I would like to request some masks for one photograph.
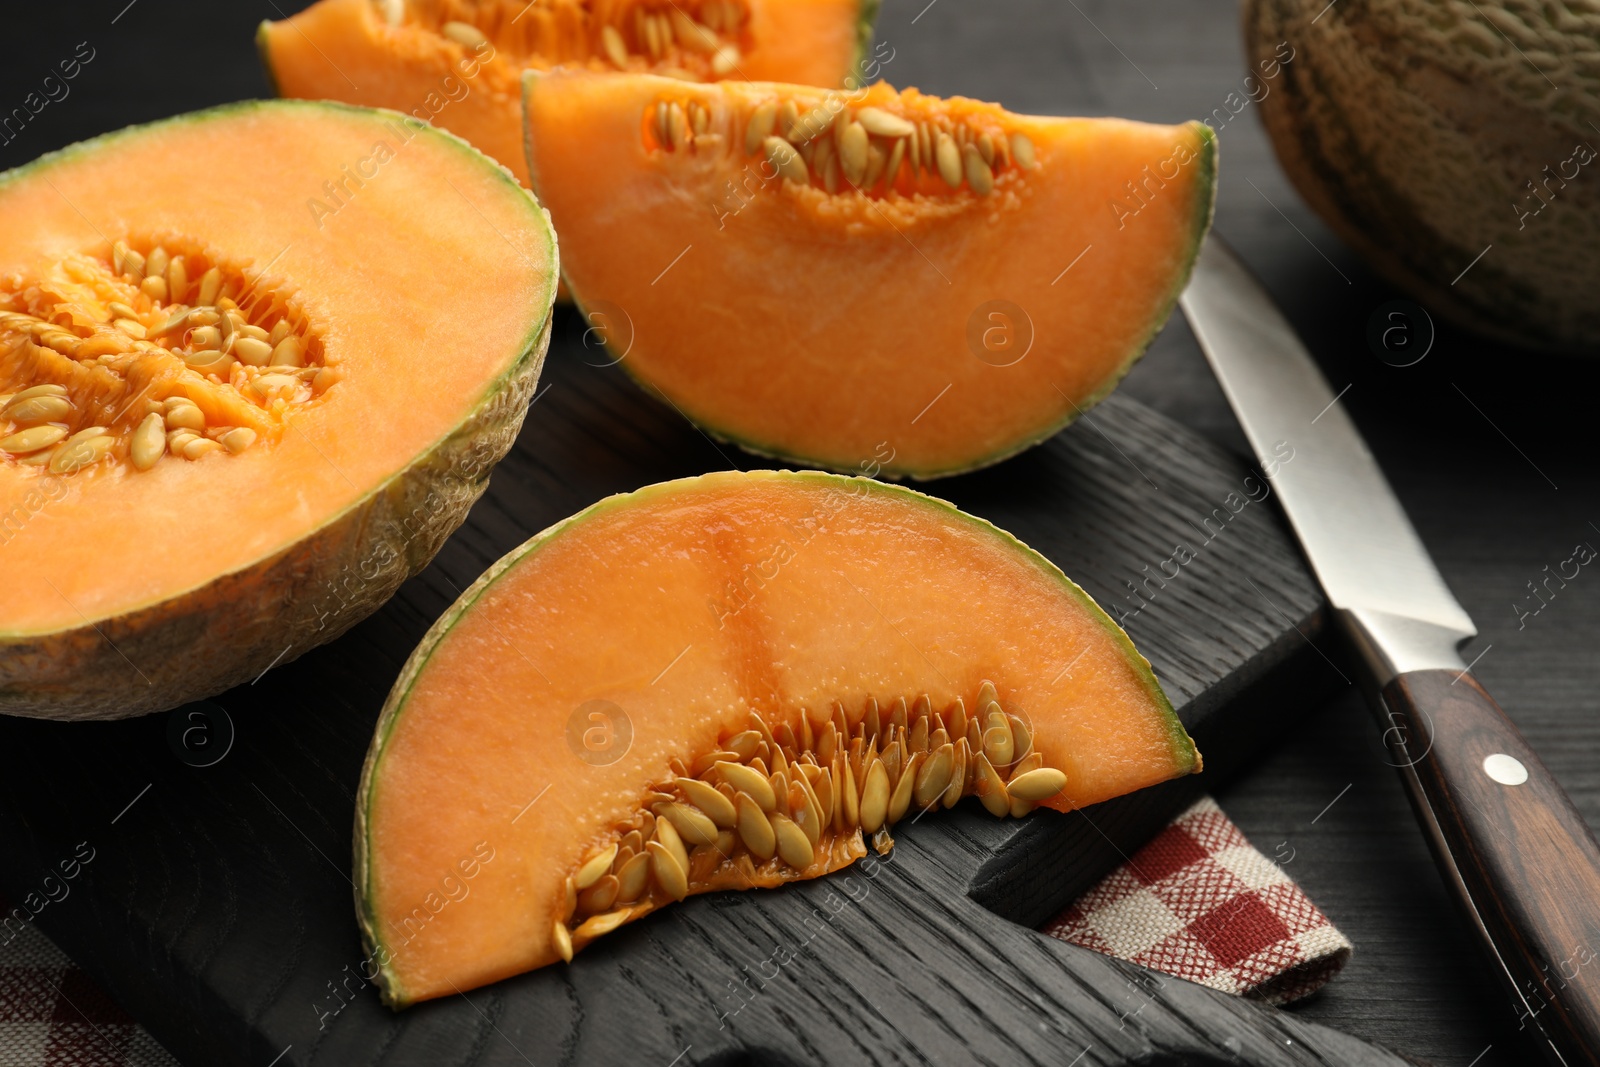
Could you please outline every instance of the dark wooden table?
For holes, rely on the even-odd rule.
[[[1476,672],[1527,734],[1592,825],[1600,825],[1600,579],[1583,572],[1539,614],[1520,620],[1513,606],[1580,541],[1600,544],[1600,477],[1591,423],[1600,363],[1487,346],[1442,327],[1427,359],[1407,369],[1388,366],[1366,347],[1367,320],[1394,293],[1361,265],[1300,202],[1277,167],[1252,106],[1222,127],[1217,227],[1261,274],[1299,327],[1364,431],[1453,587],[1483,632],[1467,652]],[[1358,947],[1344,975],[1297,1012],[1446,1067],[1527,1063],[1529,1051],[1445,895],[1367,713],[1352,690],[1330,703],[1282,709],[1291,730],[1267,758],[1217,793],[1224,807],[1263,850],[1278,857]],[[1238,12],[1228,0],[1023,0],[981,5],[969,0],[890,0],[878,33],[896,49],[884,75],[896,84],[999,101],[1013,110],[1177,121],[1209,114],[1244,77]],[[94,54],[64,96],[0,137],[0,167],[12,167],[52,148],[120,126],[267,91],[251,46],[255,23],[304,5],[289,2],[203,3],[193,0],[108,0],[8,13],[9,60],[0,70],[0,117],[11,112],[83,41]],[[1130,394],[1233,448],[1243,440],[1180,315],[1123,386]]]

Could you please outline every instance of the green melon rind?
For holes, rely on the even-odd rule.
[[[535,317],[517,355],[464,412],[460,421],[388,479],[299,538],[231,572],[76,627],[44,633],[0,633],[0,713],[62,719],[121,718],[158,711],[225,691],[336,637],[378,608],[405,580],[425,566],[485,489],[490,471],[512,446],[535,390],[551,334],[551,305],[560,263],[548,214],[508,170],[452,133],[420,126],[417,135],[435,137],[491,171],[530,208],[530,231],[543,233],[551,268],[542,314]],[[67,146],[0,175],[0,189],[117,142],[175,125],[223,119],[257,110],[295,108],[383,118],[408,118],[396,112],[326,101],[241,101],[119,130]],[[335,610],[322,611],[335,581],[362,566],[356,590],[334,595]],[[259,603],[262,588],[276,591],[271,603]]]
[[[270,30],[273,20],[265,19],[259,23],[254,39],[257,56],[268,84],[269,91],[273,97],[282,97],[281,87],[272,61],[270,43]]]
[[[375,864],[368,850],[368,833],[383,756],[412,689],[443,639],[489,588],[520,562],[563,533],[599,515],[630,504],[667,496],[704,481],[743,479],[818,483],[845,492],[857,490],[896,496],[937,513],[941,518],[962,520],[1018,552],[1056,582],[1112,638],[1154,702],[1167,730],[1178,775],[1199,772],[1201,758],[1144,656],[1139,653],[1124,630],[1087,593],[1047,558],[1007,531],[940,498],[910,488],[865,477],[814,471],[755,470],[746,472],[718,472],[664,482],[609,496],[541,531],[491,565],[430,627],[402,668],[379,715],[358,786],[354,833],[354,879],[358,920],[369,963],[386,947],[379,931],[371,881]],[[395,971],[381,964],[375,979],[384,1003],[395,1009],[410,1003]]]
[[[1055,436],[1112,393],[1145,353],[1169,320],[1181,294],[1188,283],[1202,243],[1214,217],[1217,168],[1217,140],[1215,131],[1201,122],[1192,121],[1180,127],[1196,133],[1199,143],[1191,238],[1184,252],[1184,264],[1142,338],[1133,346],[1116,371],[1107,377],[1096,391],[1077,403],[1077,407],[1059,420],[992,453],[944,467],[924,469],[885,464],[873,472],[876,477],[925,481],[963,474],[1000,463]],[[777,446],[749,438],[716,425],[715,420],[699,417],[688,400],[674,399],[640,375],[619,354],[612,352],[630,378],[651,396],[670,405],[713,438],[759,456],[845,474],[855,474],[866,465],[862,461],[852,465],[828,457],[796,454]],[[524,145],[534,190],[540,185],[531,145],[531,127],[524,121]],[[528,113],[528,102],[543,72],[528,71],[523,78],[524,114]],[[582,295],[569,279],[565,279],[568,292],[585,322],[589,321]]]
[[[854,76],[859,83],[875,34],[875,24],[881,9],[881,0],[861,0],[858,6],[856,26],[856,47],[848,73],[843,77],[847,79]]]

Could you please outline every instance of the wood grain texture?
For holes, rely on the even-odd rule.
[[[1522,1008],[1520,1023],[1548,1039],[1552,1063],[1600,1064],[1600,895],[1600,846],[1553,776],[1501,709],[1470,673],[1429,669],[1401,675],[1382,688],[1386,739],[1398,759],[1420,818],[1426,819],[1436,854],[1459,876],[1453,883],[1465,912],[1481,923],[1504,968],[1508,997]]]

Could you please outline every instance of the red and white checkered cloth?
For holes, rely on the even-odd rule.
[[[1205,797],[1045,928],[1051,935],[1210,987],[1282,1004],[1311,994],[1337,973],[1351,952],[1350,944],[1275,863],[1253,848],[1213,801]],[[61,950],[31,925],[0,947],[0,1067],[180,1067],[174,1058],[108,998]]]
[[[1048,934],[1158,971],[1232,994],[1284,1005],[1312,994],[1338,973],[1350,956],[1352,946],[1278,865],[1254,848],[1211,798],[1205,796],[1044,928]]]
[[[46,936],[30,924],[17,931],[9,928],[0,933],[0,1067],[179,1067],[178,1061],[129,1017]]]

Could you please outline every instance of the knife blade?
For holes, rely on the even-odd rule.
[[[1600,1064],[1600,847],[1563,790],[1462,660],[1458,647],[1477,633],[1470,618],[1451,593],[1357,429],[1288,321],[1239,258],[1213,233],[1204,245],[1180,304],[1329,601],[1336,627],[1350,643],[1361,687],[1376,714],[1440,871],[1509,992],[1522,1029],[1532,1030],[1548,1059],[1559,1064]]]

